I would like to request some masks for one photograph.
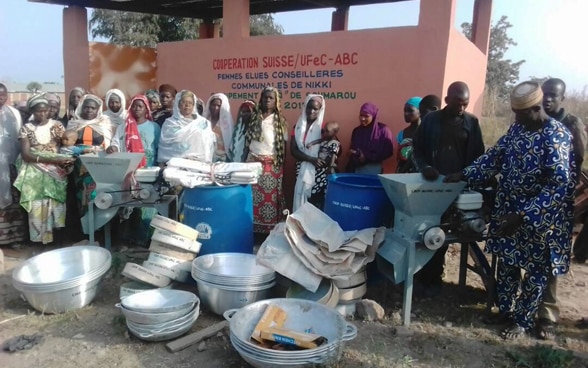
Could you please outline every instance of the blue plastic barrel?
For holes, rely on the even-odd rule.
[[[253,211],[252,190],[250,185],[235,185],[219,186],[211,185],[209,186],[199,186],[192,189],[184,188],[183,201],[182,222],[187,225],[199,231],[198,240],[202,245],[199,255],[228,252],[246,253],[253,254]]]
[[[328,177],[328,183],[325,201],[324,212],[339,224],[343,230],[360,230],[366,228],[385,226],[389,226],[393,215],[393,207],[377,175],[349,174],[333,174]]]

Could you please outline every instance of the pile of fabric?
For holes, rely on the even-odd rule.
[[[337,223],[310,203],[306,203],[289,216],[284,224],[279,224],[261,246],[257,256],[258,262],[289,278],[313,292],[317,290],[322,277],[335,280],[347,280],[361,269],[368,263],[374,260],[377,249],[384,242],[385,228],[371,228],[355,231],[343,231]]]
[[[219,185],[240,184],[256,184],[259,177],[262,171],[262,166],[260,162],[242,163],[228,163],[220,162],[211,164],[198,160],[194,160],[189,157],[183,158],[173,158],[169,160],[163,174],[164,178],[173,185],[180,185],[184,187],[191,188],[198,186],[215,184]]]

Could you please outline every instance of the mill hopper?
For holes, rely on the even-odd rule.
[[[143,153],[130,153],[120,152],[106,155],[104,152],[79,156],[83,165],[88,171],[96,183],[96,187],[95,191],[96,195],[93,201],[97,208],[94,212],[94,230],[99,229],[107,223],[114,217],[119,208],[117,205],[132,200],[131,195],[131,175],[136,170],[144,155]],[[88,234],[90,231],[90,214],[86,213],[81,220],[84,233]]]
[[[457,197],[465,186],[465,182],[453,183],[443,183],[443,176],[434,181],[426,181],[419,172],[412,174],[383,174],[379,175],[380,180],[395,209],[394,228],[387,230],[385,241],[378,251],[377,261],[380,272],[397,284],[404,281],[404,303],[403,308],[404,324],[408,325],[410,321],[410,315],[413,275],[429,261],[435,252],[445,242],[445,234],[439,226],[441,221],[441,216]]]

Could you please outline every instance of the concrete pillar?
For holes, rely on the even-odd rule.
[[[337,8],[332,14],[332,18],[331,31],[344,31],[348,29],[348,21],[349,7],[345,7],[343,8]]]
[[[419,42],[414,45],[416,49],[417,55],[414,62],[418,64],[419,75],[420,79],[429,81],[430,85],[435,86],[426,93],[432,93],[442,97],[445,92],[445,76],[447,61],[447,56],[451,34],[454,29],[454,23],[456,8],[456,0],[421,0],[418,29],[419,35]]]
[[[64,70],[64,79],[66,94],[67,96],[71,89],[77,86],[82,87],[87,90],[89,87],[89,50],[88,31],[87,12],[86,8],[75,6],[69,6],[63,9],[63,48]]]
[[[492,0],[475,0],[473,13],[472,30],[472,42],[486,55],[488,55],[491,30]]]
[[[250,0],[223,0],[223,38],[232,39],[248,38],[250,34],[249,16],[250,17]]]
[[[220,24],[218,23],[213,22],[215,21],[209,19],[205,19],[200,23],[199,30],[199,38],[202,39],[219,38],[220,36]]]

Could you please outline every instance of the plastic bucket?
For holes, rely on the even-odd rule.
[[[199,186],[192,189],[184,188],[183,201],[182,222],[187,225],[199,231],[198,240],[202,245],[199,255],[215,253],[253,253],[253,211],[252,190],[250,185],[238,185],[212,186]]]
[[[390,226],[393,213],[393,207],[377,175],[349,174],[333,174],[328,177],[328,183],[325,202],[324,212],[341,226],[344,231],[383,226]]]

